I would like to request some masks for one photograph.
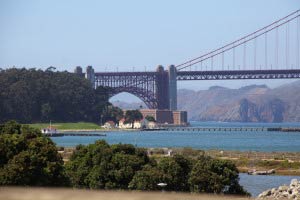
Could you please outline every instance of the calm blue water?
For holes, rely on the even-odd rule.
[[[194,132],[176,131],[172,132],[168,131],[149,131],[151,132],[143,131],[129,132],[123,131],[116,131],[114,132],[107,132],[107,137],[81,137],[69,136],[52,138],[55,143],[59,146],[75,146],[79,144],[87,144],[94,143],[95,140],[104,139],[110,144],[119,143],[128,143],[136,145],[140,147],[190,147],[198,149],[218,149],[229,150],[252,151],[263,151],[267,152],[278,151],[286,151],[295,152],[300,151],[300,133],[270,132],[265,131],[261,132],[234,131],[232,132],[225,131],[207,132]],[[197,122],[193,122],[190,124],[194,127],[206,126],[207,127],[300,127],[300,123],[223,123],[209,122],[203,123]]]
[[[242,173],[240,175],[240,184],[249,192],[250,192],[253,197],[257,196],[262,192],[268,189],[274,188],[278,188],[279,186],[284,184],[289,185],[292,179],[296,179],[300,180],[300,176],[271,176],[263,175],[255,176]]]

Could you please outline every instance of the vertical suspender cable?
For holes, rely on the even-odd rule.
[[[211,58],[211,71],[213,71],[214,65],[213,55]]]
[[[287,23],[286,26],[286,67],[288,70],[289,66],[289,23]]]
[[[233,47],[233,70],[235,70],[235,47]],[[233,46],[235,45],[234,43]]]
[[[297,26],[296,24],[297,28],[297,44],[296,44],[297,46],[296,55],[297,53],[296,57],[297,61],[296,59],[296,68],[300,69],[298,68],[300,68],[299,63],[300,65],[299,56],[300,56],[299,53],[300,55],[299,48],[300,43],[299,45],[300,40],[299,42],[300,38],[299,39],[300,35],[300,16],[298,16],[297,19]]]
[[[256,70],[256,54],[257,42],[257,38],[255,38],[254,41],[254,61],[253,62],[254,66],[254,70]]]
[[[265,67],[267,70],[268,66],[268,62],[267,49],[267,33],[265,33]]]
[[[224,52],[222,52],[222,70],[224,70]]]
[[[275,44],[275,64],[274,68],[278,68],[277,69],[279,68],[278,63],[278,50],[279,46],[278,41],[278,28],[276,28],[276,36],[275,41],[276,39]]]
[[[242,67],[245,71],[246,69],[246,43],[244,43],[243,48],[243,67]]]

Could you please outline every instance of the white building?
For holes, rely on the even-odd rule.
[[[133,124],[133,128],[136,129],[143,129],[141,128],[152,129],[157,128],[157,126],[155,122],[151,122],[146,119],[144,119],[140,121],[135,121]],[[125,119],[121,119],[119,122],[119,128],[127,129],[131,129],[132,128],[132,124],[130,123],[125,124]]]

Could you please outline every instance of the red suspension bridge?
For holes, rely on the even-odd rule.
[[[91,82],[94,87],[102,86],[111,88],[111,97],[121,92],[128,92],[133,94],[140,98],[150,108],[177,110],[177,80],[219,80],[242,79],[283,79],[300,78],[300,9],[252,33],[238,39],[212,51],[177,65],[172,65],[166,70],[160,65],[155,72],[95,72],[91,66],[87,67],[85,75]],[[83,74],[81,68],[77,67],[74,73]]]

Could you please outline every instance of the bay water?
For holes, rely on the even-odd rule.
[[[59,146],[71,147],[80,144],[84,144],[85,145],[93,143],[97,140],[102,139],[106,140],[110,144],[122,143],[131,144],[141,147],[188,147],[206,150],[211,149],[249,151],[276,152],[282,151],[291,152],[300,152],[300,132],[259,131],[190,131],[107,131],[105,137],[90,136],[84,137],[71,136],[59,137],[53,137],[52,140]],[[264,190],[290,183],[291,179],[296,178],[300,180],[300,176],[253,176],[241,173],[240,176],[240,184],[244,186],[246,190],[250,192],[252,196],[256,196]],[[300,123],[234,123],[212,122],[191,122],[191,127],[300,127]]]

